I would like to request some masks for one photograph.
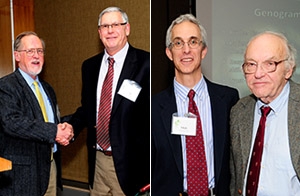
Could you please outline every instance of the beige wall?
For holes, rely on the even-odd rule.
[[[35,0],[34,5],[35,31],[46,41],[46,54],[45,59],[46,63],[43,72],[43,78],[51,84],[56,92],[62,116],[63,115],[73,113],[80,104],[81,86],[81,65],[84,60],[102,51],[103,47],[99,39],[97,31],[97,22],[99,13],[105,8],[109,6],[118,6],[127,12],[131,26],[131,33],[129,37],[130,43],[134,46],[145,50],[150,51],[150,0],[75,0]],[[75,142],[69,146],[63,148],[62,156],[63,160],[63,178],[83,182],[87,182],[87,158],[85,142],[86,134],[84,131]]]

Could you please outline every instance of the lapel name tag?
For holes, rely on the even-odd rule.
[[[172,127],[171,134],[180,135],[192,136],[196,136],[197,117],[194,115],[190,113],[185,115],[184,117],[179,117],[177,113],[174,113],[172,116]]]
[[[119,94],[124,97],[128,99],[133,102],[135,102],[142,88],[139,84],[134,81],[127,79],[125,79],[122,84],[118,92],[118,94]]]

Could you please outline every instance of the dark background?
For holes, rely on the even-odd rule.
[[[165,53],[165,37],[167,29],[170,25],[172,21],[182,14],[191,13],[195,15],[195,0],[161,0],[159,1],[151,1],[151,75],[151,85],[152,95],[156,94],[167,87],[173,81],[174,75],[174,70],[172,62],[168,58]]]

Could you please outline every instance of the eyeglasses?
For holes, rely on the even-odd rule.
[[[190,48],[193,49],[197,48],[202,42],[202,41],[197,38],[191,38],[188,42],[185,42],[181,39],[177,38],[175,39],[174,39],[172,43],[171,42],[170,47],[173,47],[175,49],[182,49],[185,44],[186,43],[187,43]]]
[[[278,61],[266,61],[261,64],[262,67],[264,71],[268,73],[276,71],[277,67],[277,65],[283,62],[288,60],[288,58],[286,58],[286,59]],[[243,70],[245,74],[251,74],[256,72],[258,65],[258,63],[254,62],[245,62],[242,66]]]
[[[31,48],[33,49],[23,50],[17,50],[17,52],[26,52],[26,54],[28,57],[32,57],[35,53],[36,51],[39,56],[44,56],[44,50],[41,48]]]
[[[111,25],[107,24],[104,24],[99,26],[100,29],[103,30],[107,30],[110,28],[108,27],[114,28],[118,28],[122,26],[127,24],[127,22],[123,22],[125,23],[121,23],[109,24]]]

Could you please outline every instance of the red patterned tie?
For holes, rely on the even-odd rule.
[[[188,195],[193,196],[208,196],[208,181],[207,164],[206,160],[204,142],[203,138],[202,127],[199,113],[195,102],[193,99],[195,94],[195,90],[191,90],[188,94],[189,100],[189,106],[188,111],[196,115],[197,117],[197,132],[196,136],[186,136],[186,140],[187,162],[187,183]]]
[[[108,71],[102,86],[101,96],[100,101],[98,115],[96,130],[97,130],[97,142],[103,150],[108,150],[106,149],[110,146],[109,131],[109,126],[111,111],[112,91],[113,77],[114,73],[113,66],[114,62],[115,62],[113,58],[108,58],[109,64]]]
[[[258,130],[256,136],[254,145],[250,164],[248,173],[246,191],[246,196],[255,196],[257,195],[257,191],[259,180],[259,176],[261,164],[261,160],[263,151],[264,140],[265,124],[267,115],[270,113],[271,109],[270,107],[262,107],[261,109],[262,115],[260,119]]]

